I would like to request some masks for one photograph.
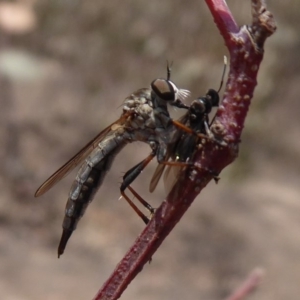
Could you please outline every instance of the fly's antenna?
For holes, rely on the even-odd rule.
[[[220,84],[219,88],[217,92],[218,93],[219,93],[223,85],[225,73],[226,73],[227,63],[227,58],[228,57],[224,56],[224,64],[223,71]]]
[[[169,81],[171,76],[171,68],[173,63],[172,61],[169,65],[169,61],[167,59],[167,81]]]
[[[220,85],[218,91],[216,91],[212,89],[209,90],[206,96],[210,96],[211,105],[214,106],[219,106],[219,93],[223,85],[225,73],[226,73],[227,63],[227,58],[228,57],[224,56],[224,65],[221,80]],[[214,121],[216,117],[216,115],[214,115],[214,116],[210,123],[209,127],[211,127],[211,126]]]

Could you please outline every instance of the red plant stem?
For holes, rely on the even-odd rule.
[[[206,2],[219,29],[221,34],[224,38],[225,42],[229,40],[230,38],[230,34],[237,33],[238,33],[239,29],[239,27],[236,23],[227,5],[226,1],[222,0],[206,0]]]
[[[246,298],[248,296],[258,287],[262,280],[263,276],[263,271],[260,269],[255,269],[255,270],[250,273],[250,274],[241,285],[241,286],[236,289],[226,300],[242,300]]]
[[[111,300],[118,299],[127,286],[142,269],[145,264],[150,260],[160,245],[184,214],[195,198],[211,179],[236,158],[241,135],[245,119],[256,84],[256,76],[263,57],[263,44],[267,37],[273,33],[276,28],[271,14],[266,10],[263,1],[252,0],[253,24],[249,27],[244,26],[240,29],[236,24],[224,0],[205,0],[208,6],[229,50],[230,56],[230,71],[223,100],[211,129],[216,136],[227,142],[228,146],[224,147],[212,141],[202,140],[201,147],[195,156],[195,168],[184,171],[177,183],[157,210],[149,223],[137,239],[134,244],[96,295],[94,300]]]

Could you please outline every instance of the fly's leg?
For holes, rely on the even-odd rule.
[[[219,173],[213,170],[209,169],[197,164],[194,164],[193,167],[194,168],[198,170],[203,170],[207,172],[212,176],[214,181],[215,181],[215,184],[218,184],[219,180],[220,180]]]
[[[212,141],[216,143],[221,146],[226,147],[227,145],[228,144],[224,141],[218,140],[211,131],[210,128],[206,122],[204,122],[204,123],[206,134],[201,133],[197,132],[181,123],[175,120],[172,120],[173,125],[182,130],[190,134],[196,135],[199,138],[201,138]]]
[[[184,167],[190,167],[195,168],[199,170],[204,170],[211,174],[212,175],[215,182],[217,184],[220,179],[219,174],[216,172],[198,165],[192,162],[173,161],[161,161],[160,164],[171,166]]]
[[[189,109],[189,106],[185,104],[178,99],[177,99],[171,103],[169,104],[172,106],[176,106],[174,107],[180,108]]]
[[[129,185],[128,188],[130,191],[138,200],[150,213],[150,218],[151,218],[155,211],[155,209],[146,201]],[[146,224],[149,222],[149,218],[147,218],[148,220]]]
[[[169,166],[185,167],[189,167],[195,165],[191,162],[187,162],[177,161],[160,161],[159,164],[161,164]]]
[[[175,120],[172,120],[173,125],[182,130],[186,132],[186,133],[193,134],[199,137],[199,138],[203,138],[208,139],[209,137],[204,134],[195,132],[194,130],[186,126],[180,122]]]
[[[149,220],[149,218],[143,214],[140,210],[130,199],[124,192],[125,191],[121,192],[122,197],[124,197],[124,198],[130,206],[135,212],[142,220],[145,224],[148,224]]]
[[[129,184],[128,188],[130,191],[138,200],[151,214],[154,214],[154,210],[155,211],[153,207],[138,194]]]
[[[125,173],[123,177],[123,181],[121,185],[120,190],[121,194],[131,207],[143,221],[146,225],[149,221],[149,218],[144,215],[140,210],[130,199],[125,193],[125,190],[128,188],[131,192],[137,199],[146,209],[150,211],[151,215],[153,215],[154,211],[153,207],[140,196],[130,185],[139,175],[150,162],[156,155],[156,151],[153,151],[148,157],[138,164]]]

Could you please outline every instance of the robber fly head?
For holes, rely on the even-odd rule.
[[[185,99],[185,98],[189,96],[190,92],[187,90],[183,89],[179,89],[170,79],[171,69],[168,63],[167,65],[167,79],[155,79],[151,84],[151,88],[154,94],[159,98],[171,104],[172,105],[180,107],[185,107],[187,106],[181,102]]]

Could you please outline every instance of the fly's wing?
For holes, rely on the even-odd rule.
[[[158,165],[155,170],[151,180],[150,182],[149,191],[152,193],[155,189],[165,169],[166,165],[162,164],[158,164]],[[175,134],[172,144],[174,144],[174,147],[168,147],[168,152],[166,157],[166,161],[167,161],[171,158],[172,160],[175,154],[176,148],[176,146],[178,141],[181,137],[181,130],[179,129]],[[177,120],[179,122],[185,125],[187,123],[188,119],[188,113],[187,113]],[[167,170],[169,174],[171,169],[173,168],[176,169],[179,167],[172,166],[168,166]],[[164,182],[165,182],[166,174],[164,176]],[[165,188],[166,188],[166,184],[165,183]]]
[[[91,153],[93,149],[95,149],[101,140],[107,136],[110,132],[115,130],[119,127],[122,126],[130,114],[130,112],[123,115],[116,121],[102,131],[84,147],[73,157],[45,181],[37,190],[34,197],[39,197],[45,193],[61,180],[79,164]]]
[[[184,167],[174,166],[167,166],[166,170],[165,170],[163,178],[165,190],[167,192],[171,191],[171,190],[177,181],[179,177],[180,172],[183,168]]]
[[[162,164],[158,164],[156,168],[154,173],[150,182],[149,191],[152,193],[155,189],[156,188],[159,181],[163,173],[166,166],[167,165]],[[169,158],[169,154],[168,157],[165,159],[168,160]]]
[[[181,172],[182,167],[174,166],[159,164],[156,169],[151,180],[150,185],[150,192],[154,191],[163,173],[163,178],[165,190],[167,192],[168,192],[172,189],[178,178],[180,170]]]
[[[187,162],[191,160],[193,156],[193,154],[197,145],[198,139],[197,137],[188,133],[183,133],[180,139],[177,144],[176,150],[172,158],[173,161],[183,163]],[[170,166],[165,170],[164,177],[165,190],[168,192],[171,190],[178,180],[180,176],[181,172],[184,168],[184,166],[179,166],[173,165],[175,166]]]

